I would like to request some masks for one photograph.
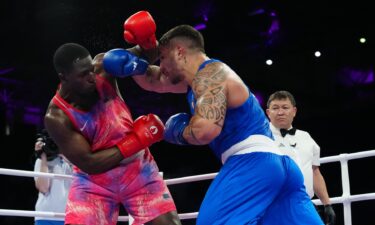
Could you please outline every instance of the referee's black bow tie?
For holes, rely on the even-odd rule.
[[[280,132],[283,138],[284,136],[285,138],[286,134],[292,135],[295,135],[296,129],[297,128],[292,127],[294,128],[288,129],[290,130],[284,129],[280,129]]]

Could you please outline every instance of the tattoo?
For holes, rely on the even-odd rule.
[[[226,91],[225,86],[225,82],[227,77],[227,73],[224,66],[220,63],[212,63],[211,65],[207,65],[203,70],[198,72],[198,73],[193,80],[192,87],[196,97],[197,101],[196,109],[195,110],[196,114],[203,118],[208,120],[212,120],[215,125],[222,127],[223,125],[227,107]]]

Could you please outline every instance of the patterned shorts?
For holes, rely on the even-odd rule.
[[[144,154],[125,164],[121,164],[117,167],[101,174],[89,175],[81,171],[75,171],[74,177],[67,203],[65,224],[109,225],[116,225],[119,213],[119,205],[122,204],[127,211],[134,219],[133,225],[143,224],[165,213],[176,210],[175,204],[152,156],[147,149]]]

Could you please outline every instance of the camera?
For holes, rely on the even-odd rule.
[[[44,152],[46,154],[48,162],[54,159],[58,156],[59,152],[58,147],[51,137],[49,135],[46,129],[44,129],[37,133],[36,137],[37,139],[41,139],[41,142],[43,142],[43,145],[41,149],[42,150],[36,151],[36,157],[39,158],[40,158],[42,153]]]

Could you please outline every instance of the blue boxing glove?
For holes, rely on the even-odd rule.
[[[173,144],[184,145],[188,145],[189,143],[184,139],[183,134],[183,133],[185,129],[188,125],[190,120],[190,115],[186,113],[179,113],[170,117],[167,121],[165,125],[164,140],[168,142]]]
[[[103,59],[103,66],[105,71],[110,74],[116,77],[124,77],[136,75],[141,75],[145,73],[149,65],[147,61],[138,57],[125,49],[117,48],[118,49],[113,49],[105,53]]]

